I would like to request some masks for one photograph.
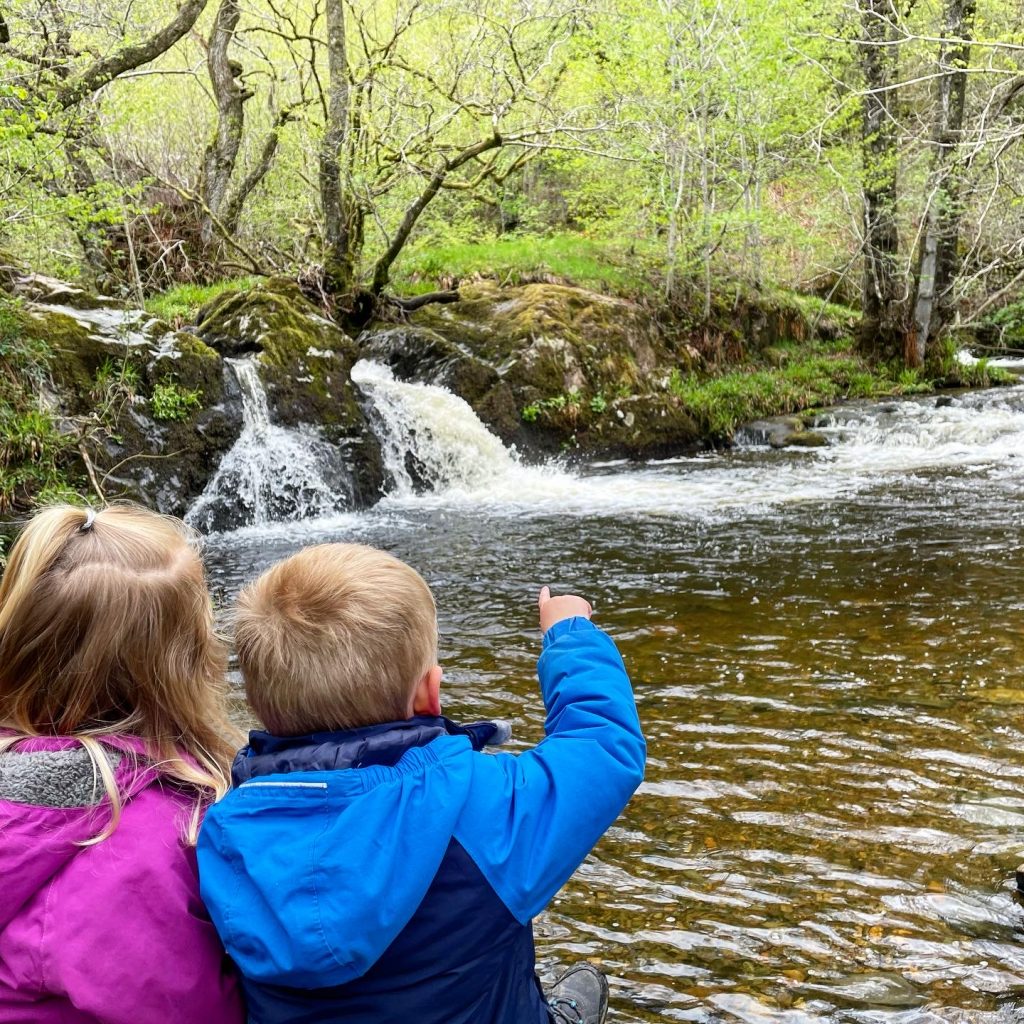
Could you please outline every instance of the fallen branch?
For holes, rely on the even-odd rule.
[[[78,449],[86,469],[87,474],[94,491],[101,502],[106,503],[106,498],[96,475],[94,466],[86,448],[84,442],[79,442]]]
[[[411,312],[430,304],[448,304],[457,302],[461,300],[460,292],[457,289],[431,292],[408,298],[389,296],[384,297],[384,301],[397,307],[405,312]]]

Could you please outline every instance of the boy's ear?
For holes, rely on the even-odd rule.
[[[425,673],[414,689],[412,704],[412,714],[437,716],[441,715],[440,687],[443,670],[440,666],[435,665]]]

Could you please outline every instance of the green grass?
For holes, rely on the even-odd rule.
[[[165,380],[154,385],[149,401],[153,417],[158,420],[169,421],[184,421],[201,408],[201,390],[184,388],[172,380]]]
[[[790,303],[799,309],[811,324],[824,320],[833,321],[852,329],[860,314],[855,310],[843,305],[827,301],[817,296],[784,289],[776,293],[782,300]]]
[[[250,288],[259,279],[252,277],[241,277],[224,280],[207,285],[183,284],[148,298],[145,303],[146,311],[173,326],[195,323],[200,308],[225,291]]]
[[[547,236],[506,235],[490,241],[459,243],[411,249],[403,254],[396,268],[392,284],[393,290],[401,294],[414,294],[432,290],[451,281],[481,276],[495,279],[504,284],[516,284],[548,279],[556,279],[587,288],[626,295],[638,295],[650,291],[651,287],[636,258],[608,244],[577,234],[565,233]]]
[[[853,398],[874,398],[934,391],[934,382],[916,371],[893,367],[872,367],[851,350],[849,341],[803,346],[784,346],[791,358],[781,367],[752,366],[707,377],[673,371],[668,383],[669,389],[679,397],[704,433],[713,437],[728,437],[743,423],[763,417],[789,414]]]

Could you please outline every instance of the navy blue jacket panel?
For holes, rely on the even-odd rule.
[[[539,1024],[549,1019],[535,974],[531,920],[563,885],[625,805],[642,779],[646,751],[629,682],[614,643],[584,618],[561,621],[546,634],[538,670],[547,713],[543,742],[519,755],[483,753],[483,745],[506,738],[508,729],[490,722],[461,727],[443,718],[421,717],[352,731],[283,738],[255,732],[234,765],[235,789],[207,812],[198,843],[201,893],[221,937],[243,976],[253,1024],[416,1021],[420,1024]]]
[[[515,921],[460,844],[453,840],[426,896],[409,923],[377,961],[363,976],[340,986],[310,990],[243,982],[251,1020],[260,1024],[321,1024],[328,1021],[342,1024],[478,1024],[482,1021],[507,1024],[549,1024],[546,1004],[534,972],[535,958],[532,927]]]

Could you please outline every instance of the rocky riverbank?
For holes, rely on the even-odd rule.
[[[243,402],[236,362],[254,359],[272,424],[302,431],[332,452],[333,476],[345,476],[344,500],[356,508],[372,504],[389,485],[365,396],[351,378],[352,367],[359,358],[385,363],[400,380],[442,385],[463,398],[491,430],[527,458],[565,450],[582,457],[656,457],[728,442],[738,423],[870,391],[873,378],[843,344],[854,314],[820,303],[736,302],[715,328],[691,328],[635,301],[562,284],[536,283],[505,287],[487,279],[462,286],[460,303],[425,307],[398,320],[373,324],[353,339],[289,278],[272,278],[225,291],[176,326],[58,281],[7,268],[0,304],[7,416],[0,512],[10,513],[67,486],[107,498],[130,497],[168,513],[182,515],[201,495],[243,429]],[[748,363],[743,375],[708,376],[709,360],[725,353]]]

